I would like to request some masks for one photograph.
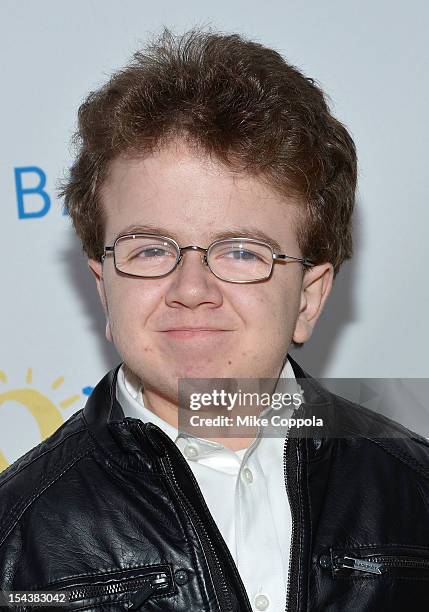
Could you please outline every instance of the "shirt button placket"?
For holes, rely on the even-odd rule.
[[[196,459],[199,455],[199,448],[196,444],[190,443],[185,446],[185,447],[183,452],[186,458],[190,460],[196,460]]]
[[[242,479],[243,479],[245,483],[249,484],[253,482],[253,474],[252,470],[248,467],[245,467],[242,471]]]
[[[263,594],[257,594],[254,600],[254,606],[257,611],[263,611],[268,609],[269,605],[269,600],[267,596]]]

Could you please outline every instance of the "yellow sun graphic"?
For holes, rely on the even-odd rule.
[[[32,416],[37,425],[41,441],[51,435],[65,420],[61,411],[69,407],[76,402],[80,400],[81,395],[74,395],[58,402],[58,406],[53,403],[47,396],[36,389],[32,388],[33,380],[33,372],[32,368],[28,368],[25,377],[25,382],[28,386],[7,391],[0,394],[0,407],[8,401],[12,401],[17,402],[26,408]],[[52,390],[55,391],[59,389],[65,380],[63,376],[58,376],[50,385]],[[6,468],[9,464],[5,455],[0,447],[0,471]],[[8,382],[6,374],[0,370],[0,386]]]

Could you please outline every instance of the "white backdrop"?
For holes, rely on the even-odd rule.
[[[204,23],[226,32],[238,32],[278,49],[289,61],[317,80],[329,95],[335,115],[346,124],[356,142],[359,159],[359,194],[355,225],[355,258],[343,267],[314,336],[304,348],[294,351],[295,358],[313,375],[339,377],[427,377],[428,310],[427,231],[429,218],[427,168],[429,88],[427,41],[429,7],[423,0],[397,4],[389,0],[352,2],[307,0],[304,4],[283,0],[260,2],[220,0],[212,5],[195,0],[146,2],[139,0],[92,0],[20,2],[5,0],[0,4],[1,121],[0,208],[1,237],[0,470],[46,436],[83,405],[92,386],[119,360],[113,349],[104,339],[104,321],[93,283],[68,220],[55,196],[57,182],[71,161],[69,144],[79,105],[89,91],[101,85],[112,71],[122,66],[146,39],[165,25],[178,32]]]

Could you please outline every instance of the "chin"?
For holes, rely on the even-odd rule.
[[[191,364],[180,367],[180,369],[176,371],[176,378],[222,378],[228,375],[223,371],[223,369],[220,365],[195,363],[196,364]]]

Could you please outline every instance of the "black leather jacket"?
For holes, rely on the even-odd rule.
[[[248,612],[252,609],[239,574],[228,549],[206,505],[195,478],[179,450],[157,426],[125,417],[116,399],[116,372],[112,370],[97,384],[84,409],[77,412],[52,435],[0,474],[0,589],[7,591],[71,591],[70,602],[61,609],[99,612],[131,610],[165,611]],[[339,427],[341,437],[324,436],[301,438],[289,435],[284,445],[285,489],[289,497],[293,521],[287,605],[288,611],[429,611],[429,443],[396,424],[329,393],[290,359],[294,371],[304,389],[306,402],[299,410],[313,409]],[[29,605],[12,608],[16,610],[37,610]]]

